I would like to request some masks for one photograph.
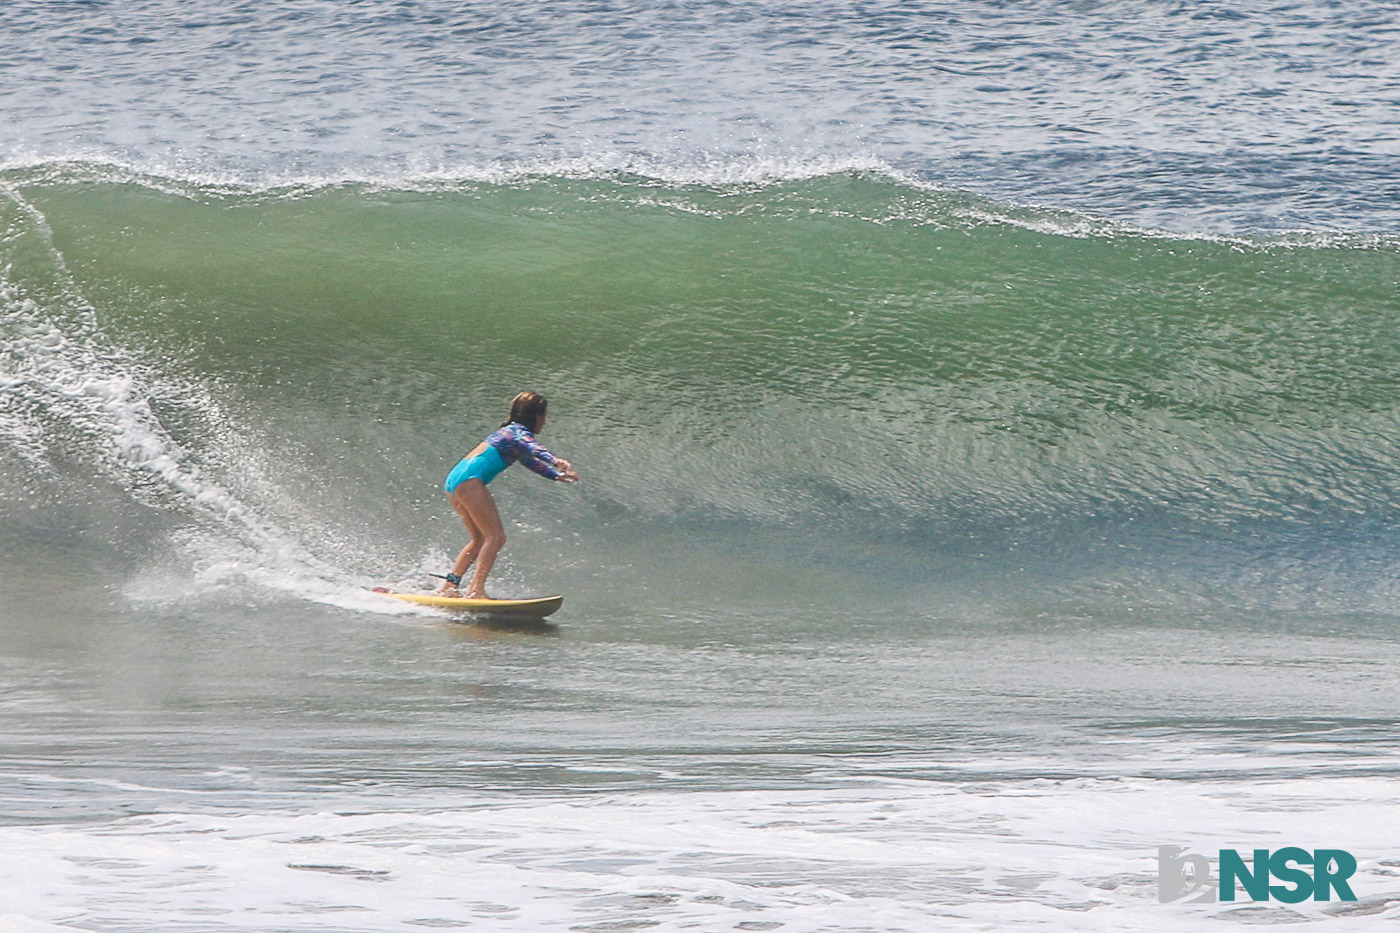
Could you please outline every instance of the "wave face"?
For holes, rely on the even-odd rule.
[[[97,497],[84,527],[108,527],[138,568],[179,541],[177,567],[299,586],[438,566],[456,538],[435,487],[451,463],[498,422],[512,393],[530,386],[550,395],[553,417],[544,439],[578,464],[586,483],[571,492],[510,473],[497,494],[521,527],[512,546],[521,565],[549,556],[574,587],[599,586],[597,564],[628,568],[651,583],[668,546],[701,557],[675,599],[741,580],[781,589],[828,574],[863,593],[915,593],[996,579],[1031,592],[1083,580],[1094,591],[1151,586],[1144,600],[1221,600],[1249,605],[1378,608],[1390,600],[1385,568],[1393,565],[1400,349],[1393,291],[1400,269],[1395,242],[1373,238],[1218,239],[1174,237],[924,188],[882,173],[844,172],[763,183],[690,184],[617,174],[253,190],[195,184],[92,166],[58,164],[10,172],[5,185],[3,408],[0,414],[9,519],[32,530],[36,510]]]

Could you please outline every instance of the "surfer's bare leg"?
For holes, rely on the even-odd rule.
[[[480,479],[470,479],[458,486],[453,494],[453,503],[472,534],[472,541],[459,556],[453,572],[459,575],[463,574],[474,558],[476,563],[476,570],[469,588],[465,594],[466,598],[486,598],[485,585],[497,555],[506,542],[506,537],[493,497]]]
[[[454,494],[447,496],[454,509],[461,518],[470,535],[471,539],[459,554],[453,566],[452,573],[459,578],[463,576],[476,558],[486,538],[485,532],[478,526],[465,506],[458,501]],[[446,580],[439,589],[438,594],[454,596],[458,594],[458,586]]]

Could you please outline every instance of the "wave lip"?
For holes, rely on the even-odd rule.
[[[815,153],[704,154],[681,160],[630,152],[602,150],[586,155],[477,161],[412,159],[397,167],[377,159],[373,164],[313,170],[303,167],[276,170],[260,165],[214,168],[192,161],[131,157],[80,150],[63,156],[12,153],[0,161],[0,182],[17,189],[84,184],[129,185],[192,200],[254,198],[304,198],[341,189],[390,193],[448,193],[594,181],[617,187],[679,192],[697,189],[732,195],[770,188],[864,180],[912,199],[912,211],[889,211],[867,218],[879,222],[894,220],[937,223],[952,219],[964,224],[1010,224],[1047,235],[1089,238],[1148,237],[1166,240],[1198,240],[1249,249],[1270,248],[1396,249],[1400,233],[1332,225],[1273,225],[1257,231],[1222,229],[1217,224],[1144,223],[1095,211],[1056,206],[1054,195],[989,196],[956,175],[911,171],[870,153],[838,155]],[[819,205],[820,210],[839,211],[842,205]]]
[[[405,191],[433,191],[477,184],[506,186],[551,179],[632,179],[667,186],[740,187],[773,185],[835,175],[866,173],[881,175],[910,184],[922,184],[875,155],[807,153],[700,154],[682,159],[606,150],[575,155],[477,160],[408,159],[396,165],[381,159],[365,165],[314,170],[298,167],[275,169],[262,165],[213,168],[193,162],[76,150],[61,155],[12,152],[0,159],[0,175],[19,185],[95,182],[139,184],[157,191],[194,197],[223,195],[312,192],[346,186]]]

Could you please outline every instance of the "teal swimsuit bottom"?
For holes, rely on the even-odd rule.
[[[484,451],[475,456],[461,460],[446,477],[444,488],[449,495],[453,493],[457,487],[467,480],[476,478],[487,484],[504,470],[507,465],[501,454],[494,446],[488,445]]]

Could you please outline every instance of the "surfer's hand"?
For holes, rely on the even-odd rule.
[[[566,467],[559,471],[558,481],[569,483],[575,483],[579,481],[579,475],[570,467]]]

